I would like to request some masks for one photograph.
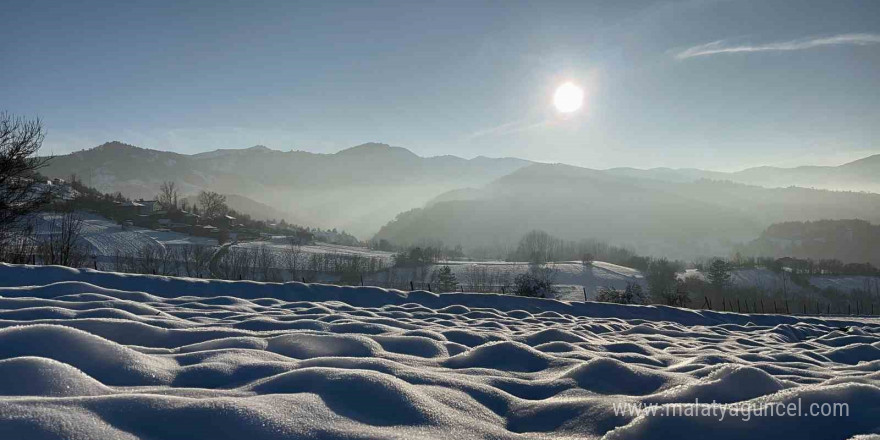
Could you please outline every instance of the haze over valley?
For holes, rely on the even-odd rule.
[[[54,158],[44,170],[46,176],[64,178],[73,175],[104,192],[145,199],[155,198],[163,181],[176,181],[184,197],[205,190],[228,194],[230,207],[255,218],[281,220],[300,225],[344,230],[363,240],[384,239],[400,246],[434,242],[476,250],[508,246],[531,229],[540,229],[565,239],[600,239],[650,255],[687,259],[729,254],[735,246],[753,240],[773,222],[854,219],[880,222],[880,196],[871,191],[880,186],[880,154],[835,167],[755,168],[729,173],[692,169],[591,169],[559,164],[537,163],[521,159],[477,157],[469,160],[454,156],[420,157],[404,148],[375,143],[363,144],[331,154],[274,150],[261,146],[242,149],[224,149],[191,155],[142,148],[113,142]]]

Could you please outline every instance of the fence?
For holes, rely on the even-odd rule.
[[[766,314],[815,315],[855,316],[874,316],[880,313],[880,308],[872,302],[864,301],[838,301],[833,303],[817,301],[794,301],[794,307],[786,300],[778,301],[769,299],[765,302],[763,298],[758,300],[744,301],[738,298],[734,299],[722,298],[722,303],[717,310],[741,313]],[[701,309],[715,310],[709,297],[704,297]]]

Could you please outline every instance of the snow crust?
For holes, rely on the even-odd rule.
[[[611,439],[672,438],[873,438],[880,430],[880,321],[869,317],[833,318],[735,314],[651,306],[633,306],[534,299],[487,294],[440,294],[314,284],[237,282],[109,273],[49,266],[39,267],[0,264],[0,438],[55,439],[125,439],[434,438],[438,439],[605,438]],[[615,405],[626,403],[669,406],[681,403],[703,407],[716,403],[848,403],[848,417],[714,417],[702,415],[635,415],[615,412]]]

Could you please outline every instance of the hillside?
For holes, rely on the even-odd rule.
[[[807,258],[815,260],[826,259],[836,259],[846,263],[862,263],[869,262],[876,266],[880,266],[880,226],[863,220],[853,220],[826,220],[810,222],[787,222],[770,225],[758,238],[743,246],[740,251],[743,255],[758,256]]]
[[[246,214],[257,220],[274,220],[279,221],[283,219],[289,223],[298,225],[303,223],[299,217],[289,212],[282,211],[264,203],[259,202],[247,197],[236,194],[224,194],[226,197],[226,203],[228,207],[239,213]],[[198,195],[193,195],[184,197],[180,201],[185,201],[189,205],[197,204]]]
[[[526,165],[527,161],[507,158],[493,159],[480,157],[470,160],[449,156],[422,158],[403,148],[374,143],[361,145],[332,154],[318,154],[300,151],[283,152],[260,146],[244,149],[219,150],[192,155],[146,149],[112,141],[95,148],[55,157],[43,171],[47,176],[64,178],[76,173],[85,183],[105,192],[120,192],[133,198],[153,198],[163,180],[177,181],[183,195],[192,195],[203,189],[229,194],[236,194],[273,207],[280,213],[288,213],[303,225],[343,229],[363,237],[368,237],[399,212],[419,206],[441,193],[465,186],[480,186]]]
[[[348,440],[369,438],[472,439],[617,439],[708,438],[768,438],[783,432],[794,438],[866,438],[877,430],[880,396],[877,368],[880,358],[878,318],[724,313],[663,307],[571,302],[485,294],[437,294],[315,284],[236,282],[108,273],[52,266],[41,267],[0,264],[0,437],[14,439],[168,439],[191,438],[232,439],[317,438]],[[845,404],[848,412],[826,417],[792,417],[767,411],[797,405],[807,412],[813,402]]]
[[[460,244],[468,249],[500,243],[513,243],[531,229],[542,229],[558,237],[568,239],[597,238],[614,244],[631,246],[641,253],[677,258],[692,258],[698,256],[726,255],[735,243],[752,240],[771,224],[778,221],[854,218],[880,221],[880,195],[795,188],[765,188],[727,182],[703,180],[687,183],[662,181],[621,176],[611,173],[563,165],[534,164],[498,179],[480,189],[445,194],[425,207],[404,213],[380,230],[376,236],[400,244],[415,243],[421,240],[440,240],[452,246]]]

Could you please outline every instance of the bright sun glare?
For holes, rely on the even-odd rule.
[[[583,103],[584,93],[583,89],[570,82],[567,82],[558,87],[554,95],[554,105],[559,112],[566,113],[570,113],[580,109]]]

